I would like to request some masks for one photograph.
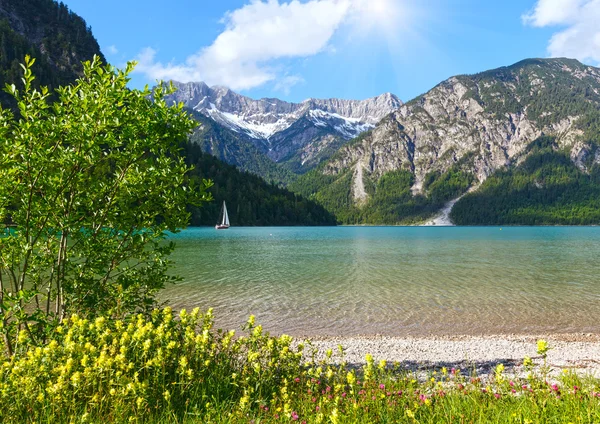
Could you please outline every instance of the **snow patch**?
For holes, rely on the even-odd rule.
[[[374,128],[374,125],[362,122],[361,119],[345,117],[338,114],[317,109],[309,111],[309,118],[316,126],[323,127],[330,127],[334,128],[336,132],[340,133],[344,138],[349,139],[353,138],[364,132]]]

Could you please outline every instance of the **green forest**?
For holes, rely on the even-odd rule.
[[[588,163],[589,173],[581,172],[571,160],[569,153],[559,149],[555,139],[551,137],[541,137],[529,146],[529,156],[518,166],[511,169],[498,171],[489,177],[476,192],[466,195],[453,208],[451,218],[456,225],[587,225],[600,223],[600,166]]]
[[[348,170],[338,175],[324,175],[321,167],[302,176],[290,188],[321,204],[335,215],[340,224],[386,224],[393,225],[418,223],[432,216],[448,201],[459,196],[468,190],[474,180],[473,176],[468,170],[470,154],[443,174],[434,172],[427,175],[424,188],[426,195],[413,195],[411,188],[414,183],[414,175],[408,170],[399,170],[387,172],[376,182],[367,176],[363,176],[363,182],[369,198],[365,205],[355,205],[352,192],[352,170]]]
[[[90,60],[95,54],[105,61],[98,44],[85,20],[69,10],[65,4],[49,0],[9,0],[0,3],[0,86],[4,87],[6,83],[21,86],[22,70],[20,66],[26,54],[37,59],[32,69],[36,76],[34,86],[47,86],[52,89],[72,82],[83,73],[81,61]],[[3,91],[0,95],[0,101],[3,105],[14,107],[14,101]],[[15,30],[17,22],[20,32]]]
[[[201,208],[191,207],[192,218],[191,226],[215,225],[218,220],[223,200],[227,203],[231,224],[235,226],[325,225],[336,225],[335,217],[320,205],[288,190],[273,184],[266,183],[263,179],[253,174],[239,170],[234,166],[224,163],[213,156],[203,152],[201,146],[192,142],[186,142],[183,151],[187,164],[194,167],[188,176],[192,182],[199,182],[203,179],[211,179],[214,184],[208,191],[214,196],[214,201],[203,204]]]

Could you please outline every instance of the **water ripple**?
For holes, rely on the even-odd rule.
[[[165,290],[161,297],[175,307],[214,307],[219,327],[238,328],[251,313],[271,332],[303,335],[334,334],[480,334],[518,332],[598,332],[600,327],[594,318],[600,311],[600,282],[597,277],[597,259],[600,253],[600,228],[506,228],[501,232],[496,228],[237,228],[222,232],[206,229],[190,229],[172,237],[178,246],[174,254],[178,273],[185,281]]]

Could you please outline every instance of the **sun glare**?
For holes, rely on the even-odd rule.
[[[355,6],[355,19],[359,28],[366,32],[382,32],[388,35],[392,35],[397,30],[404,20],[406,13],[406,8],[403,0],[356,0],[354,4]]]
[[[370,7],[372,11],[372,13],[378,16],[384,16],[386,12],[390,9],[389,6],[389,1],[387,0],[373,0],[371,3]]]

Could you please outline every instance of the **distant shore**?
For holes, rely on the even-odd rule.
[[[588,374],[600,376],[600,334],[586,334],[579,333],[535,336],[508,335],[486,336],[395,337],[381,336],[333,337],[311,338],[313,346],[319,349],[321,355],[328,349],[338,352],[338,345],[344,346],[344,361],[359,366],[365,362],[365,355],[370,352],[376,360],[386,360],[389,364],[398,363],[409,371],[418,372],[428,372],[443,367],[461,369],[463,373],[471,374],[474,369],[480,377],[489,375],[499,363],[504,364],[508,372],[517,375],[524,375],[523,360],[528,355],[540,366],[541,361],[536,352],[536,342],[540,339],[547,340],[551,348],[548,354],[548,364],[551,368],[551,375],[557,375],[564,370],[571,370],[584,375]]]

